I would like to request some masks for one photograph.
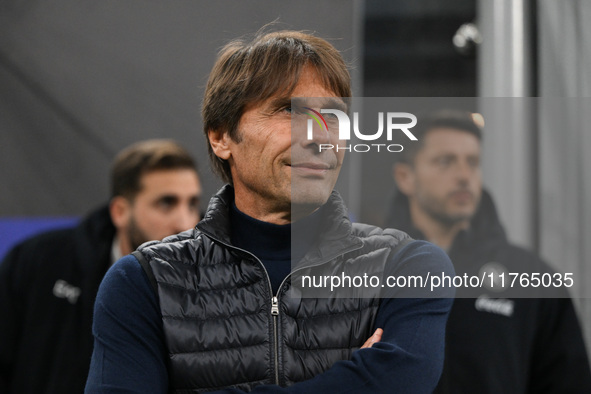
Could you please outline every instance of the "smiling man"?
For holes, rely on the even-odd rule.
[[[345,105],[343,98],[350,97],[350,78],[344,62],[337,50],[325,40],[301,32],[283,31],[256,37],[252,42],[234,41],[223,48],[211,72],[203,103],[203,116],[212,167],[227,183],[211,201],[203,219],[195,229],[158,242],[145,244],[115,265],[103,281],[96,304],[94,325],[95,347],[87,388],[88,393],[249,392],[430,393],[436,385],[442,367],[444,328],[451,301],[447,298],[380,298],[380,293],[365,297],[305,297],[292,290],[292,264],[300,272],[342,272],[350,266],[366,267],[379,276],[434,272],[453,273],[449,259],[439,248],[421,241],[412,241],[403,232],[350,223],[340,194],[333,190],[344,158],[342,152],[318,150],[319,143],[338,143],[336,133],[316,127],[310,139],[299,126],[301,107],[292,105],[292,97],[302,97],[308,106]]]
[[[216,157],[227,161],[231,169],[230,173],[235,195],[236,207],[242,212],[261,221],[278,224],[286,224],[307,215],[326,202],[336,183],[344,157],[344,151],[326,150],[317,153],[319,144],[332,141],[333,136],[316,128],[312,138],[304,138],[299,127],[292,135],[292,116],[297,108],[291,109],[290,96],[269,98],[246,110],[242,115],[238,128],[238,138],[234,138],[222,129],[212,130],[208,133],[212,149]],[[305,65],[300,72],[297,83],[291,92],[291,96],[308,98],[331,97],[336,94],[325,87],[319,74],[312,65]],[[292,206],[297,211],[292,213]],[[317,105],[321,105],[316,98]]]

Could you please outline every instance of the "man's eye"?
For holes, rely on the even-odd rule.
[[[159,200],[158,199],[157,205],[160,209],[167,210],[171,209],[176,203],[176,199],[172,198],[164,198]]]
[[[306,115],[310,112],[305,107],[297,106],[288,106],[285,110],[294,115]]]
[[[158,206],[163,209],[167,209],[171,207],[173,205],[170,202],[166,201],[159,201]]]
[[[338,126],[338,118],[335,114],[329,113],[325,113],[327,114],[322,114],[327,124],[336,125]]]
[[[189,203],[189,207],[190,209],[195,211],[199,211],[200,204],[200,200],[197,198],[193,198],[195,199],[191,199]]]
[[[449,157],[442,157],[438,159],[437,159],[436,163],[441,166],[445,166],[444,167],[448,166],[452,163],[452,159]]]

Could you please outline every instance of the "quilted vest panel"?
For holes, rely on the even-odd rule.
[[[287,279],[277,294],[278,314],[272,314],[272,295],[269,279],[261,262],[249,253],[212,239],[200,232],[188,232],[164,241],[142,246],[141,251],[149,264],[156,280],[165,338],[169,356],[169,380],[172,393],[194,393],[211,391],[225,387],[232,387],[247,391],[260,384],[276,384],[287,386],[299,381],[307,380],[331,367],[337,361],[350,359],[352,352],[358,349],[374,331],[373,325],[379,305],[379,291],[359,297],[345,298],[314,298],[298,297],[298,290],[292,291],[291,282]],[[383,234],[382,229],[363,227],[354,234],[363,240],[358,248],[330,259],[317,266],[307,266],[297,271],[293,280],[300,274],[324,274],[369,260],[372,264],[364,264],[369,274],[381,275],[387,262],[392,260],[392,253],[399,240],[405,237],[405,233]]]

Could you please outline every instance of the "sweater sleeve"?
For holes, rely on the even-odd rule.
[[[166,358],[162,325],[155,292],[150,286],[148,278],[135,257],[129,255],[118,261],[107,273],[99,289],[95,303],[93,327],[94,347],[85,393],[125,394],[166,393],[168,388],[168,380],[165,362]]]
[[[339,361],[328,370],[312,379],[284,388],[274,385],[258,386],[250,392],[255,394],[272,393],[285,393],[294,394],[315,392],[361,394],[368,393],[432,393],[439,379],[443,367],[445,327],[453,299],[453,289],[448,289],[431,298],[404,298],[407,294],[403,291],[396,294],[398,298],[386,298],[382,300],[376,319],[375,328],[383,328],[382,340],[369,348],[356,351],[351,360]],[[419,275],[426,277],[429,272],[450,275],[454,275],[453,267],[447,255],[439,247],[423,241],[415,241],[404,247],[389,265],[386,275]],[[238,394],[239,390],[227,389],[215,393]]]

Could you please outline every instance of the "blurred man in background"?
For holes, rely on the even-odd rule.
[[[418,140],[414,146],[406,146],[402,160],[394,166],[394,176],[399,192],[395,197],[387,225],[402,229],[415,238],[429,240],[446,250],[453,262],[457,275],[480,275],[484,272],[533,272],[548,271],[549,267],[528,251],[509,244],[489,194],[483,190],[480,162],[481,128],[474,122],[471,114],[457,111],[440,111],[420,119],[413,131]],[[588,360],[579,324],[571,300],[565,292],[558,298],[509,298],[504,294],[482,289],[479,298],[463,298],[459,288],[447,325],[444,371],[436,393],[591,393],[591,379]]]
[[[52,231],[38,235],[14,247],[0,265],[0,385],[0,393],[82,393],[88,372],[93,343],[91,328],[94,301],[100,283],[108,268],[122,256],[130,253],[143,243],[150,240],[159,240],[167,236],[194,227],[200,218],[199,208],[201,187],[195,161],[185,149],[171,140],[149,140],[134,144],[120,152],[113,162],[111,173],[111,198],[109,204],[89,214],[77,227]]]

